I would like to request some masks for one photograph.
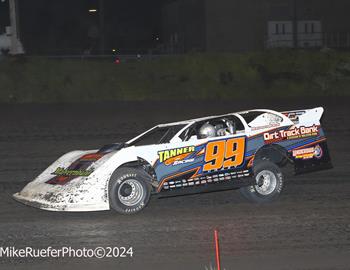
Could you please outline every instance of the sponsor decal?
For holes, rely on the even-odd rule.
[[[264,126],[251,127],[251,130],[254,131],[265,129],[271,128],[275,128],[280,126],[280,125],[279,123],[275,123],[275,124],[264,125]]]
[[[303,149],[293,150],[293,157],[295,157],[297,159],[309,159],[314,157],[315,150],[314,147],[310,147],[312,148],[307,148]]]
[[[164,183],[163,188],[165,190],[170,190],[178,188],[183,188],[203,185],[208,184],[212,184],[220,182],[229,181],[234,180],[238,178],[247,177],[250,175],[249,170],[245,170],[241,171],[228,172],[220,174],[205,175],[192,178],[184,179],[172,179]]]
[[[304,111],[297,111],[293,112],[288,112],[282,113],[286,116],[292,121],[294,122],[298,122],[299,120],[299,116],[304,114],[306,112]]]
[[[46,183],[54,185],[64,185],[77,177],[86,177],[90,175],[93,171],[93,169],[88,169],[93,163],[103,157],[105,155],[102,153],[97,153],[99,152],[95,153],[86,154],[82,156],[76,160],[67,168],[58,167],[52,174],[56,176],[46,181]]]
[[[320,159],[323,155],[323,151],[320,145],[317,145],[315,148],[315,154],[314,154],[317,159]]]
[[[51,174],[58,176],[82,176],[86,177],[90,175],[93,171],[92,169],[88,170],[79,170],[67,169],[60,167],[59,167]]]
[[[319,133],[319,127],[315,125],[311,126],[307,127],[303,126],[299,127],[294,127],[290,129],[286,130],[282,130],[271,132],[267,132],[263,134],[265,143],[277,142],[278,141],[296,139],[308,137],[313,136],[317,136]]]
[[[311,159],[315,157],[315,158],[319,159],[322,157],[323,153],[322,148],[318,145],[314,147],[312,147],[301,149],[293,150],[292,155],[297,159]]]
[[[194,158],[190,159],[182,160],[175,160],[172,164],[173,166],[182,164],[189,163],[194,161]]]
[[[185,160],[189,155],[195,151],[195,146],[186,146],[188,147],[184,147],[167,150],[160,151],[158,152],[159,160],[160,162],[164,162],[167,165],[177,165],[193,161],[195,159],[191,159]]]
[[[247,168],[249,168],[253,167],[254,159],[255,156],[252,156],[249,160],[248,165],[247,163]]]

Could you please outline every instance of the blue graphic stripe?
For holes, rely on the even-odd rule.
[[[297,143],[289,146],[285,148],[287,149],[288,150],[289,150],[305,145],[316,141],[320,139],[322,139],[322,137],[316,137],[318,138],[313,138]]]
[[[279,145],[280,145],[288,150],[289,150],[305,145],[319,140],[324,138],[326,137],[320,136],[319,136],[315,138],[309,138],[302,140],[298,140],[297,142],[290,144],[286,146],[283,146],[282,144],[283,142],[287,142],[287,140],[285,141],[280,141],[275,143]],[[257,148],[251,150],[247,152],[246,151],[245,158],[252,156],[253,155],[254,155],[257,150]]]

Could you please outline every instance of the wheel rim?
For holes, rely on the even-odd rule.
[[[255,185],[255,189],[259,194],[264,195],[268,195],[272,193],[275,189],[277,185],[277,180],[275,175],[273,172],[266,170],[262,170],[264,171],[259,172],[256,177],[256,181],[257,185]]]
[[[128,179],[121,183],[121,184],[118,189],[118,198],[120,202],[126,206],[134,206],[138,204],[142,201],[144,193],[143,187],[142,186],[140,182],[134,179]]]

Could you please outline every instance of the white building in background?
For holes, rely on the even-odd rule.
[[[293,48],[294,46],[294,38],[293,21],[269,21],[267,28],[268,28],[267,33],[268,34],[266,47],[269,48],[284,48],[282,47]],[[299,48],[318,48],[324,46],[323,42],[322,27],[321,21],[315,20],[303,20],[301,21],[297,21],[297,31],[296,35]]]
[[[268,22],[267,31],[267,47],[270,48],[282,47],[287,48],[292,48],[293,46],[293,22],[291,21],[270,21]]]
[[[235,52],[261,50],[266,48],[287,47],[317,48],[321,47],[338,48],[350,48],[350,0],[227,0],[169,0],[163,6],[163,35],[164,47],[171,48],[169,52],[178,53],[195,51],[218,52]]]
[[[304,21],[298,21],[297,25],[298,29],[297,33],[298,47],[304,48],[313,47],[321,47],[324,45],[323,43],[322,26],[321,21],[313,20],[308,20]]]

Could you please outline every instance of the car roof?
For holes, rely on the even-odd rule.
[[[197,122],[208,120],[215,118],[223,117],[228,116],[240,114],[245,114],[251,112],[257,111],[268,112],[277,114],[281,114],[277,112],[272,110],[264,109],[255,109],[253,110],[247,110],[238,112],[228,113],[227,114],[210,116],[200,118],[196,118],[182,121],[168,123],[160,124],[159,123],[158,127],[163,127],[179,125],[186,125]]]
[[[172,126],[177,125],[185,125],[193,123],[207,120],[215,118],[227,116],[232,115],[235,113],[230,113],[228,114],[222,115],[210,116],[199,118],[192,119],[181,121],[168,123],[162,124],[157,125],[160,127]]]

